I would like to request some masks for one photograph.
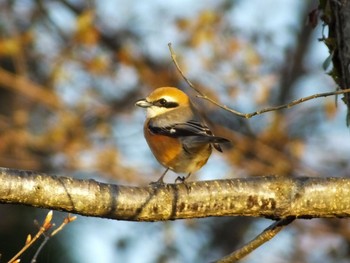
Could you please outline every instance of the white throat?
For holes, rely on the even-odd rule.
[[[147,108],[146,114],[147,118],[153,118],[162,114],[168,111],[169,111],[169,109],[161,107],[153,106],[151,106]]]

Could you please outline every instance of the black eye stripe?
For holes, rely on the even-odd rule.
[[[173,102],[169,101],[169,103],[166,99],[162,98],[158,100],[154,102],[153,101],[153,105],[160,107],[169,108],[174,108],[179,106],[180,105],[176,102]]]
[[[179,104],[175,102],[167,102],[164,106],[164,107],[169,108],[174,108],[179,106]]]

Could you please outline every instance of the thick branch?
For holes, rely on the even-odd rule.
[[[350,75],[348,67],[350,62],[350,25],[350,5],[349,1],[330,1],[332,9],[333,19],[333,24],[330,25],[330,37],[334,37],[336,42],[336,56],[333,61],[338,71],[340,79],[340,88],[345,89],[350,86]]]
[[[70,212],[83,215],[123,220],[138,221],[154,221],[215,216],[245,216],[266,217],[275,219],[280,218],[346,217],[350,216],[350,178],[312,178],[302,177],[298,178],[268,177],[192,182],[183,184],[167,184],[159,186],[152,185],[141,187],[124,186],[100,183],[93,180],[79,180],[66,177],[51,176],[41,173],[0,168],[0,203],[22,204],[26,205]]]

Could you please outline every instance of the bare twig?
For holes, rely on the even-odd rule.
[[[19,262],[19,257],[31,246],[38,240],[40,236],[45,235],[45,239],[44,240],[40,245],[33,258],[31,262],[33,263],[36,262],[36,259],[42,249],[49,239],[63,229],[65,225],[75,220],[76,216],[71,217],[69,213],[60,226],[50,233],[51,234],[46,235],[46,232],[51,229],[54,225],[55,224],[51,223],[53,215],[53,210],[49,211],[43,223],[39,228],[39,230],[33,239],[30,234],[29,236],[28,234],[26,242],[24,246],[8,263],[12,263]]]
[[[49,211],[42,225],[36,235],[32,239],[30,235],[28,235],[26,242],[24,246],[8,263],[11,263],[16,262],[16,261],[20,255],[21,255],[32,245],[37,241],[39,237],[49,229],[52,227],[51,220],[52,220],[53,210]]]
[[[171,55],[172,60],[175,65],[177,69],[180,73],[183,78],[188,84],[191,88],[195,90],[199,95],[203,97],[205,96],[200,90],[195,87],[185,75],[181,69],[176,59],[176,55],[172,47],[172,44],[170,43],[168,43],[168,45]]]
[[[59,227],[52,231],[52,233],[48,235],[45,235],[45,239],[44,240],[40,245],[33,257],[31,261],[31,263],[35,263],[37,262],[37,258],[43,248],[49,240],[49,239],[55,235],[60,231],[69,223],[75,220],[76,220],[77,217],[75,216],[71,216],[69,213],[68,216],[67,216]]]
[[[55,235],[64,228],[67,224],[72,222],[76,220],[77,218],[77,216],[71,216],[69,213],[68,216],[63,220],[62,224],[53,231],[50,235],[52,238]]]
[[[50,237],[51,236],[45,235],[45,238],[43,242],[42,242],[37,250],[34,255],[31,261],[31,263],[35,263],[37,262],[37,258],[39,254],[48,241],[49,241]]]
[[[237,250],[223,258],[215,262],[217,263],[231,263],[241,259],[253,251],[257,248],[273,238],[275,236],[286,226],[293,222],[295,218],[287,218],[278,221],[271,225],[267,228],[260,234],[241,248]]]
[[[176,59],[176,55],[172,47],[171,43],[168,43],[169,48],[171,55],[172,60],[177,69],[182,77],[190,87],[198,93],[197,97],[204,99],[223,109],[236,115],[247,119],[257,115],[272,111],[289,108],[306,101],[311,100],[316,98],[325,97],[341,94],[350,93],[350,88],[331,92],[321,93],[316,94],[298,99],[286,104],[281,105],[273,107],[266,108],[261,110],[250,113],[242,113],[233,109],[214,100],[209,97],[196,88],[188,79],[184,74],[179,65]]]

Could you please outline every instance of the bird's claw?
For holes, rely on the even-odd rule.
[[[163,178],[160,178],[159,180],[152,182],[149,183],[150,186],[153,186],[157,187],[165,185],[165,181],[164,183]]]
[[[186,177],[184,176],[179,176],[175,179],[175,183],[179,183],[177,182],[181,183],[185,183]]]

